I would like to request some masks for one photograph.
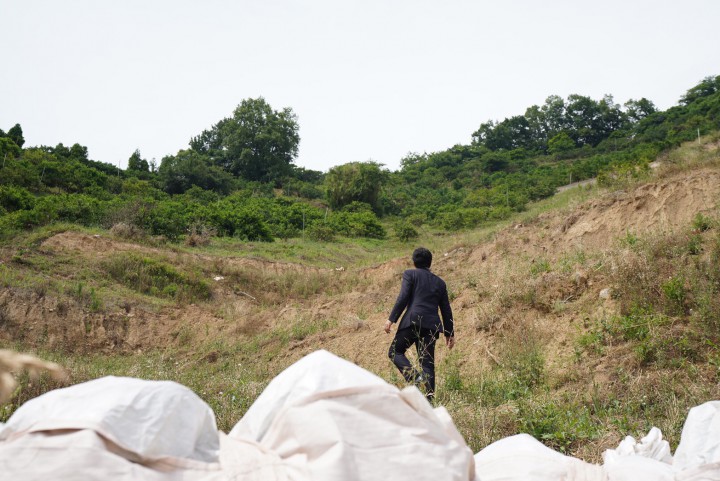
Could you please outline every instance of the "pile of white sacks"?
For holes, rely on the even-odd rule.
[[[525,480],[608,480],[613,481],[720,480],[720,400],[691,409],[674,457],[656,427],[640,443],[629,437],[616,449],[605,452],[603,465],[595,465],[555,452],[526,434],[500,440],[473,455],[443,407],[433,409],[415,387],[399,390],[372,374],[323,350],[301,359],[274,379],[228,435],[217,430],[213,410],[188,388],[172,382],[108,377],[47,393],[22,405],[0,429],[0,480],[147,480],[151,481],[278,480],[415,480]]]

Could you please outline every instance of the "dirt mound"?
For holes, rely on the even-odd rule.
[[[717,207],[720,190],[720,172],[713,169],[705,169],[676,176],[671,179],[644,184],[629,192],[616,192],[582,206],[565,219],[559,230],[561,235],[557,242],[566,246],[578,246],[599,249],[611,245],[616,238],[626,233],[639,234],[657,231],[674,230],[689,226],[694,216],[700,213],[706,214]]]

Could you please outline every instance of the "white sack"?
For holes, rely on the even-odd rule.
[[[9,442],[0,442],[0,480],[5,481],[182,481],[228,481],[219,464],[169,458],[144,464],[138,464],[108,449],[107,441],[97,433],[91,430],[28,433]]]
[[[619,461],[619,457],[632,456],[639,456],[648,458],[663,462],[663,463],[672,464],[673,460],[668,442],[662,439],[662,433],[657,427],[653,427],[638,443],[633,436],[628,436],[613,450],[606,450],[603,454],[603,459],[606,465]]]
[[[366,371],[325,351],[318,351],[302,359],[276,377],[229,435],[233,437],[252,436],[265,448],[276,453],[287,464],[290,480],[358,480],[406,479],[414,481],[469,480],[475,478],[472,453],[443,410],[435,412],[415,387],[401,391]]]
[[[654,426],[638,443],[633,436],[628,436],[614,449],[603,452],[604,467],[610,481],[671,481],[675,479],[673,469],[671,465],[672,459],[669,443],[662,439],[662,432]]]
[[[632,455],[620,457],[615,462],[604,465],[604,469],[607,475],[609,481],[675,481],[676,479],[672,466],[664,462],[639,455]]]
[[[9,441],[28,433],[66,429],[90,429],[100,434],[124,450],[142,460],[166,457],[186,458],[215,463],[218,458],[219,440],[214,415],[210,407],[188,388],[170,381],[146,381],[137,379],[111,376],[48,392],[23,404],[10,418],[0,434],[0,441]]]
[[[674,467],[678,471],[707,464],[720,462],[720,401],[711,401],[690,409],[689,413],[683,428],[680,442],[674,457]]]
[[[572,457],[566,456],[544,445],[533,437],[527,434],[519,434],[496,441],[474,455],[476,480],[481,481],[603,481],[607,479],[601,466],[588,463]]]
[[[285,407],[314,394],[346,388],[353,388],[367,386],[377,386],[396,391],[397,389],[387,384],[384,380],[352,363],[323,350],[319,350],[309,354],[287,368],[272,380],[250,407],[243,417],[228,434],[232,437],[240,437],[260,440],[277,413]]]

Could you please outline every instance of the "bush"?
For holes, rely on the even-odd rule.
[[[206,246],[210,244],[211,238],[215,236],[217,232],[214,228],[201,224],[194,223],[190,228],[189,232],[185,239],[185,245],[192,247],[202,246]]]
[[[225,209],[221,201],[214,210],[210,212],[210,216],[209,220],[212,225],[217,228],[219,233],[250,241],[262,241],[271,242],[273,238],[268,225],[264,222],[263,217],[256,209],[230,206]]]
[[[9,212],[20,210],[28,210],[33,208],[35,203],[35,197],[26,189],[22,187],[10,185],[0,185],[0,207]]]
[[[171,240],[175,241],[186,232],[189,226],[186,211],[186,204],[175,201],[163,201],[150,204],[138,215],[138,222],[140,226],[148,231],[153,235],[157,235],[164,236]]]
[[[18,210],[5,216],[4,221],[8,227],[18,229],[26,229],[49,224],[58,221],[70,222],[88,226],[99,225],[104,217],[106,204],[86,195],[80,194],[63,194],[59,195],[41,197],[36,199],[32,208],[27,210]]]
[[[307,230],[307,234],[309,238],[316,241],[325,242],[332,242],[335,238],[335,232],[333,228],[327,223],[323,221],[319,221],[311,225]]]
[[[461,213],[457,211],[452,212],[446,212],[439,215],[438,217],[441,227],[447,230],[454,231],[458,230],[464,227],[464,221]]]
[[[406,242],[410,240],[415,239],[419,237],[417,230],[408,222],[398,222],[394,227],[395,232],[395,236],[400,240]]]
[[[386,237],[386,233],[375,214],[369,211],[351,212],[342,211],[332,213],[328,218],[327,223],[333,228],[336,233],[351,237],[364,237],[382,239]]]

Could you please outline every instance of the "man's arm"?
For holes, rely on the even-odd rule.
[[[446,286],[444,286],[439,305],[442,317],[443,327],[444,334],[446,338],[446,343],[449,349],[453,348],[455,343],[454,334],[454,321]]]
[[[406,270],[403,274],[402,280],[401,289],[394,306],[388,318],[390,322],[395,323],[400,317],[402,313],[409,304],[412,294],[413,279],[410,271]]]
[[[412,278],[411,271],[407,270],[403,274],[402,278],[401,289],[394,306],[384,327],[385,333],[390,333],[391,325],[397,321],[410,302],[412,295],[413,280]]]

